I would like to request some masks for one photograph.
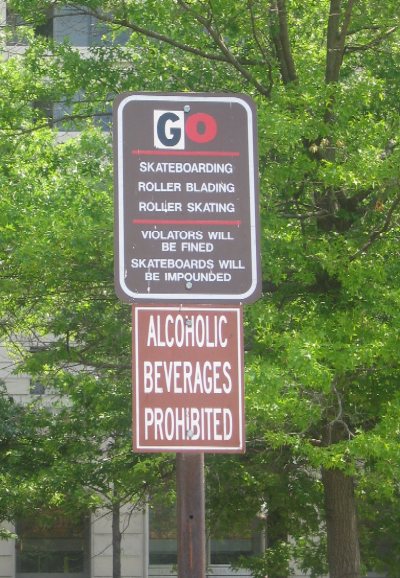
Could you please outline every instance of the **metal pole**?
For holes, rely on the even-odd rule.
[[[204,456],[204,454],[181,453],[176,455],[177,489],[178,563],[178,578],[205,578],[206,573],[205,522]]]

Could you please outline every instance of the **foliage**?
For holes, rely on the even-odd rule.
[[[248,453],[243,458],[209,459],[210,517],[229,527],[233,520],[254,516],[265,502],[271,512],[278,503],[285,519],[283,532],[295,537],[295,548],[277,537],[263,560],[251,564],[260,574],[277,555],[282,563],[294,554],[301,566],[322,572],[312,538],[323,522],[322,489],[316,470],[338,470],[355,479],[365,545],[377,534],[389,536],[398,502],[399,346],[399,114],[399,16],[396,2],[322,0],[318,3],[278,0],[229,1],[223,0],[108,1],[86,0],[68,3],[97,18],[104,32],[103,44],[93,45],[83,57],[67,38],[58,43],[30,33],[25,53],[0,63],[2,90],[0,121],[2,159],[0,212],[2,276],[0,324],[5,335],[26,334],[37,349],[26,360],[24,370],[45,375],[52,386],[74,398],[72,408],[63,407],[54,422],[67,437],[69,424],[86,423],[91,452],[121,418],[128,394],[130,355],[129,315],[126,307],[117,303],[112,288],[111,148],[107,134],[99,130],[99,119],[107,119],[112,96],[125,90],[196,91],[246,91],[258,104],[264,298],[246,309],[246,365]],[[133,458],[138,472],[149,467],[148,461],[130,457],[126,446],[129,426],[123,418],[109,475],[121,475]],[[12,4],[29,26],[42,24],[48,9],[63,7],[63,2],[15,0]],[[377,564],[396,575],[383,554],[370,561],[366,546],[362,551],[366,568]],[[81,130],[80,137],[61,143],[53,128]],[[58,116],[47,119],[48,102],[55,103]],[[227,489],[227,479],[234,487],[222,498],[215,489]],[[102,433],[96,438],[93,426],[99,417]],[[386,513],[380,527],[376,523],[381,505]],[[274,565],[270,576],[288,574]],[[81,415],[87,399],[93,414]],[[100,389],[101,403],[96,404],[92,393]],[[156,470],[165,462],[155,459]],[[105,410],[109,402],[115,413]]]

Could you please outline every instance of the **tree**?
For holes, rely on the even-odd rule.
[[[121,542],[125,526],[121,519],[121,508],[127,517],[144,509],[150,493],[156,495],[161,489],[161,485],[173,479],[174,461],[168,456],[152,457],[134,454],[131,449],[131,412],[126,410],[129,397],[130,382],[89,374],[72,377],[67,371],[55,378],[51,371],[48,377],[50,385],[61,396],[56,406],[57,410],[48,419],[45,433],[42,437],[43,454],[48,457],[45,467],[39,470],[36,485],[42,496],[54,496],[56,506],[69,514],[77,510],[89,512],[99,510],[110,514],[112,525],[112,539],[111,546],[113,565],[113,578],[121,578]]]
[[[361,561],[357,523],[356,483],[362,488],[366,474],[384,471],[386,489],[395,500],[396,490],[393,478],[399,464],[394,436],[385,423],[398,417],[398,266],[397,252],[399,197],[398,157],[399,39],[397,5],[391,1],[382,6],[370,0],[325,0],[317,4],[280,0],[216,1],[186,0],[106,2],[92,1],[69,2],[110,28],[109,45],[94,48],[83,58],[66,42],[57,45],[42,38],[32,40],[23,60],[3,64],[3,74],[11,69],[20,104],[4,108],[3,123],[9,136],[4,143],[6,164],[1,176],[9,199],[15,197],[23,208],[30,193],[41,231],[52,231],[55,239],[64,239],[58,250],[46,235],[35,236],[33,223],[6,200],[5,223],[7,234],[6,270],[22,282],[17,291],[10,281],[2,300],[9,328],[53,334],[58,338],[49,350],[77,363],[123,370],[129,338],[118,320],[126,319],[126,310],[114,302],[110,285],[111,263],[110,229],[100,244],[97,223],[104,220],[104,203],[109,204],[110,168],[103,138],[92,129],[77,142],[59,146],[46,175],[43,169],[43,108],[30,109],[31,101],[66,100],[69,126],[85,127],[84,119],[104,111],[111,95],[124,90],[229,90],[250,92],[257,101],[259,112],[264,299],[247,310],[247,334],[252,347],[247,356],[248,417],[250,442],[267,452],[284,447],[293,463],[306,463],[310,470],[320,469],[325,501],[329,569],[331,578],[361,576]],[[68,214],[71,224],[88,204],[79,241],[71,235],[69,224],[62,227],[53,220],[42,191],[56,191],[54,172],[64,188],[56,197],[65,210],[64,196],[73,190],[76,203]],[[13,4],[29,24],[63,3],[40,1],[28,3],[16,0]],[[18,246],[20,236],[10,229],[10,221],[31,234]],[[130,36],[122,47],[111,42],[123,30]],[[32,168],[32,153],[37,160],[36,179],[19,167]],[[75,242],[86,248],[77,267]],[[64,174],[75,158],[74,179]],[[43,269],[43,248],[53,257]],[[67,299],[72,287],[76,290],[76,304]],[[78,158],[75,151],[82,145],[85,156]],[[44,208],[37,214],[37,201]]]
[[[103,184],[109,175],[108,138],[92,128],[79,137],[57,146],[54,135],[46,129],[25,133],[12,136],[18,144],[8,149],[10,157],[4,156],[4,171],[10,184],[9,197],[4,198],[2,221],[3,237],[2,329],[14,351],[19,371],[25,371],[38,380],[53,399],[53,412],[39,402],[26,409],[27,415],[41,416],[31,423],[30,443],[16,439],[16,446],[9,456],[6,469],[15,498],[12,503],[8,492],[8,510],[3,510],[4,519],[11,519],[50,507],[70,514],[104,508],[112,512],[114,578],[120,576],[121,525],[119,519],[120,507],[129,504],[133,508],[143,508],[150,489],[171,471],[170,459],[161,457],[151,460],[131,453],[130,368],[130,321],[128,311],[115,301],[112,283],[112,212],[110,202],[110,186],[103,191]]]
[[[1,475],[0,513],[2,521],[16,522],[17,518],[33,512],[38,505],[37,495],[32,490],[32,480],[37,474],[39,469],[43,469],[46,465],[40,445],[40,431],[45,427],[49,414],[49,410],[44,408],[18,405],[8,394],[2,382],[0,396],[1,429],[0,434]],[[16,538],[15,534],[9,530],[1,527],[0,532],[1,539]],[[45,499],[42,494],[39,503],[44,504]]]
[[[3,466],[0,473],[2,484],[2,492],[0,496],[0,510],[3,514],[2,519],[5,520],[13,515],[15,503],[14,501],[15,497],[10,491],[12,484],[9,470],[5,465],[11,449],[15,442],[21,434],[22,411],[7,394],[2,383],[2,390],[0,396],[0,414],[1,418],[0,441],[0,453]],[[10,531],[4,528],[0,528],[0,536],[2,540],[14,535]]]

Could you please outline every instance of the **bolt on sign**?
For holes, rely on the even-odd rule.
[[[169,303],[173,302],[212,303],[216,302],[235,303],[256,301],[261,295],[259,238],[257,144],[255,107],[251,99],[243,95],[221,94],[185,94],[125,93],[117,97],[114,106],[115,188],[115,241],[115,283],[118,296],[126,302]]]
[[[136,452],[211,452],[237,453],[245,451],[244,427],[242,306],[172,306],[133,305],[133,447]]]

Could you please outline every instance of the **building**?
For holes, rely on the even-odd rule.
[[[77,521],[71,521],[56,515],[50,524],[42,527],[34,520],[30,519],[17,521],[16,527],[6,524],[7,529],[17,532],[18,540],[0,541],[0,578],[42,578],[46,576],[70,578],[112,578],[112,531],[111,516],[109,512],[100,510]],[[151,509],[135,510],[126,506],[121,512],[120,526],[122,531],[122,576],[128,578],[158,578],[175,575],[176,556],[175,519],[174,512],[167,510],[157,512]],[[235,573],[230,568],[230,564],[240,554],[250,553],[261,547],[260,537],[249,536],[209,540],[208,556],[210,576],[247,576],[247,572]],[[0,380],[17,403],[26,404],[39,395],[44,403],[50,403],[53,397],[45,393],[40,385],[30,379],[29,375],[13,374],[14,365],[3,344],[0,348]]]

